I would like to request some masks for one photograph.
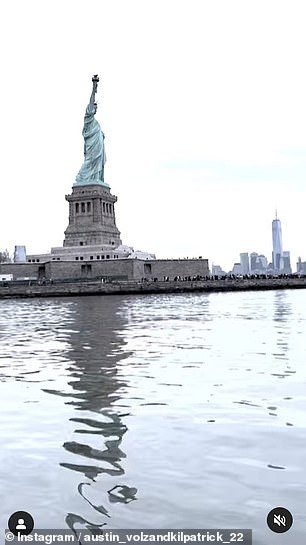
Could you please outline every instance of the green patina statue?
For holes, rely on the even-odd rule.
[[[104,141],[104,135],[97,120],[94,117],[97,110],[97,104],[95,101],[95,97],[99,80],[98,75],[94,75],[92,79],[93,87],[89,103],[86,109],[84,120],[84,125],[82,133],[84,138],[84,162],[76,178],[76,184],[80,185],[89,184],[104,184],[104,167],[106,160]]]

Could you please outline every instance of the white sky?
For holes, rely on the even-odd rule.
[[[305,24],[306,6],[304,1],[142,0],[11,0],[0,5],[1,84],[0,88],[1,184],[0,249],[7,248],[12,252],[15,244],[25,244],[29,253],[49,251],[51,246],[61,246],[68,221],[68,205],[64,197],[70,190],[83,160],[82,128],[84,112],[90,96],[92,74],[99,73],[97,118],[105,134],[106,154],[105,179],[118,199],[116,210],[117,223],[124,244],[156,253],[157,257],[205,257],[229,270],[242,251],[264,253],[270,260],[272,247],[271,223],[277,207],[282,224],[284,250],[290,250],[293,265],[300,254],[306,260],[305,226],[306,178],[306,89],[305,62],[306,40]]]

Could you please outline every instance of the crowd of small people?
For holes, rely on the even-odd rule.
[[[304,274],[293,273],[291,274],[255,274],[237,275],[233,274],[221,275],[207,275],[203,276],[201,275],[187,276],[177,275],[171,280],[169,276],[165,276],[161,279],[156,277],[150,278],[143,277],[140,282],[156,282],[161,281],[168,282],[173,280],[174,282],[185,281],[191,282],[200,281],[216,281],[220,280],[224,281],[231,280],[255,280],[278,279],[287,279],[306,278]]]
[[[291,274],[255,274],[237,275],[233,274],[219,275],[192,275],[185,276],[181,275],[177,275],[172,278],[168,276],[164,275],[163,278],[153,277],[148,278],[143,276],[140,281],[141,283],[156,282],[186,282],[225,281],[256,280],[279,279],[306,279],[306,274],[296,273]],[[83,282],[89,282],[88,278],[65,279],[59,280],[47,279],[44,277],[37,279],[25,279],[5,281],[0,281],[0,287],[6,287],[10,285],[43,285],[56,283]],[[104,278],[92,278],[91,281],[95,281],[99,280],[103,283],[108,283],[112,282],[119,283],[124,281],[122,280],[115,280]]]

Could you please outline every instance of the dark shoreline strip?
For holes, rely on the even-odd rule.
[[[48,283],[44,285],[18,286],[14,285],[0,286],[0,299],[15,298],[52,297],[95,295],[110,295],[151,294],[188,293],[192,292],[199,293],[242,291],[257,291],[287,289],[306,289],[306,278],[279,278],[277,279],[238,279],[194,281],[143,282],[117,282],[103,284],[97,281],[79,282],[68,282],[52,284]]]

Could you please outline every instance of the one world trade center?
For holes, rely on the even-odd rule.
[[[282,234],[281,223],[277,216],[277,211],[276,213],[276,218],[272,222],[272,235],[273,247],[272,256],[273,268],[275,272],[280,272],[283,268],[283,255],[282,238]]]

